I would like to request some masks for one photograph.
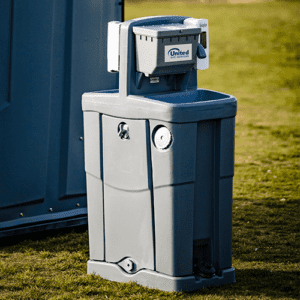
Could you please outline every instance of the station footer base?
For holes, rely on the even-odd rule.
[[[226,284],[235,283],[235,270],[233,267],[222,270],[221,276],[214,276],[210,278],[206,278],[193,276],[174,277],[151,270],[143,269],[134,274],[129,274],[125,272],[117,265],[113,263],[108,263],[106,262],[89,260],[87,264],[87,273],[90,274],[100,275],[102,278],[118,282],[127,282],[131,281],[144,286],[170,292],[189,291],[195,291],[210,286],[220,286]]]

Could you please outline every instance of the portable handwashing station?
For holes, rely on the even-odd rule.
[[[167,291],[192,291],[208,286],[216,286],[235,282],[235,271],[232,265],[232,180],[234,172],[234,132],[237,103],[235,97],[219,92],[197,88],[197,70],[208,69],[209,47],[208,24],[207,19],[197,19],[178,16],[159,16],[136,19],[124,22],[108,22],[108,72],[119,72],[119,89],[85,93],[82,99],[82,107],[84,115],[85,165],[87,180],[88,214],[90,257],[86,272],[97,274],[104,278],[120,282],[135,281],[139,284]]]

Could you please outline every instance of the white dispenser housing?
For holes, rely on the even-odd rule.
[[[164,24],[144,26],[133,26],[133,32],[135,35],[136,57],[136,70],[142,73],[147,77],[152,76],[183,73],[189,71],[192,67],[199,70],[208,69],[209,53],[208,20],[204,19],[187,18],[182,24],[178,23]],[[108,22],[108,42],[107,46],[108,72],[118,72],[120,60],[120,27],[121,23],[116,21]]]

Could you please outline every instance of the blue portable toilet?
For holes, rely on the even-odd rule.
[[[83,124],[81,106],[81,95],[86,91],[118,88],[118,75],[106,73],[106,55],[107,23],[112,20],[123,20],[123,2],[119,0],[29,0],[1,0],[0,8],[0,138],[0,237],[48,229],[87,224],[86,197],[86,186],[84,166],[83,135]]]

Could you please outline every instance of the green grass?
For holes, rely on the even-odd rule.
[[[138,3],[127,3],[125,11],[126,19],[150,15],[175,14],[209,19],[210,37],[210,69],[198,72],[198,86],[231,94],[238,99],[238,112],[236,121],[235,172],[233,190],[233,265],[236,269],[236,284],[207,288],[195,293],[168,293],[139,286],[135,283],[124,284],[107,281],[98,276],[86,275],[86,263],[88,259],[88,235],[86,230],[56,232],[46,237],[39,236],[0,247],[0,299],[180,299],[300,299],[299,281],[300,273],[300,240],[299,236],[300,222],[300,91],[300,2],[271,2],[229,5],[223,4],[203,5],[195,2],[153,3],[143,1]]]

